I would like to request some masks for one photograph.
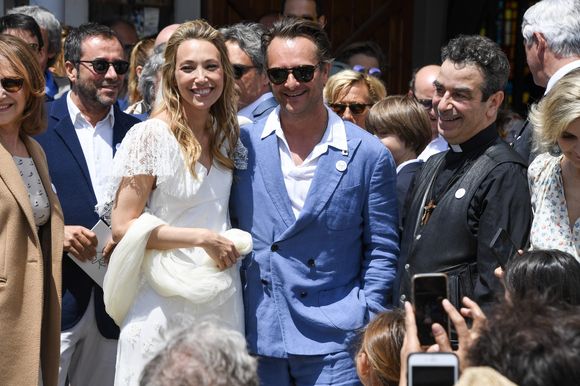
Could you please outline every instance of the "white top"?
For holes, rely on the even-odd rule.
[[[28,157],[23,157],[13,156],[16,165],[19,170],[25,186],[27,190],[34,217],[35,224],[38,228],[46,223],[50,216],[50,203],[34,162],[32,158]]]
[[[569,253],[580,261],[580,218],[576,219],[571,229],[563,186],[561,165],[562,155],[557,157],[545,153],[537,156],[528,168],[528,179],[530,188],[532,209],[534,216],[530,236],[531,245],[532,249],[558,249]]]
[[[239,110],[238,115],[240,115],[253,121],[253,118],[252,114],[259,104],[268,99],[274,96],[271,92],[267,92],[250,104]]]
[[[448,150],[448,144],[446,140],[439,134],[435,139],[431,141],[423,151],[423,152],[419,154],[418,159],[426,162],[429,157],[440,152]]]
[[[88,122],[74,103],[71,98],[71,93],[67,94],[67,104],[68,110],[82,149],[89,172],[94,193],[98,203],[102,202],[106,187],[109,181],[108,176],[113,164],[113,143],[114,109],[111,107],[108,114],[94,127]]]
[[[576,61],[571,62],[558,69],[550,78],[548,82],[546,87],[545,94],[547,94],[555,84],[555,83],[559,80],[565,75],[575,69],[580,67],[580,60],[576,60]]]
[[[328,120],[327,127],[320,142],[316,145],[301,165],[295,165],[292,159],[291,153],[282,128],[281,127],[279,116],[279,107],[277,107],[268,117],[261,136],[262,139],[273,133],[278,137],[278,145],[280,157],[280,163],[286,189],[291,202],[293,213],[297,219],[303,207],[312,181],[314,177],[319,158],[328,151],[328,147],[331,146],[342,151],[348,152],[347,140],[345,126],[343,120],[328,108]]]

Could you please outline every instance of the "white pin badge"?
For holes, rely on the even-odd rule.
[[[460,199],[466,194],[466,190],[463,188],[459,188],[455,193],[455,198]]]
[[[55,185],[51,183],[51,187],[54,193],[57,194],[57,191],[55,186],[53,186]]]
[[[336,162],[336,169],[341,172],[343,172],[347,169],[347,165],[346,161],[342,160],[340,160]]]

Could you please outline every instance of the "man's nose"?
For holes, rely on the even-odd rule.
[[[353,123],[355,122],[354,119],[354,117],[350,109],[351,108],[347,106],[342,116],[342,119],[345,120],[349,121]]]

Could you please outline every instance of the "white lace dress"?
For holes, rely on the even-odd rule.
[[[169,263],[180,272],[195,272],[191,275],[177,275],[172,285],[180,294],[183,289],[184,296],[162,296],[153,287],[147,273],[142,272],[139,290],[121,326],[121,332],[118,346],[115,385],[138,385],[140,374],[145,365],[167,341],[167,333],[179,328],[182,324],[205,318],[217,319],[243,334],[244,330],[242,294],[238,266],[234,266],[223,272],[218,271],[209,279],[205,276],[203,287],[198,287],[200,282],[195,277],[196,268],[204,268],[213,263],[202,248],[185,248],[166,251],[147,251],[144,267],[152,271]],[[233,172],[214,163],[209,172],[199,162],[196,166],[197,179],[190,173],[183,159],[178,143],[166,124],[159,119],[151,119],[133,127],[126,136],[115,157],[114,175],[125,176],[144,174],[156,176],[156,187],[150,195],[145,211],[172,226],[206,228],[219,233],[229,229],[228,204]]]

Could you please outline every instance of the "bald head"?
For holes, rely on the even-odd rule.
[[[416,73],[411,86],[413,88],[408,92],[412,95],[424,106],[428,113],[430,120],[433,138],[437,136],[438,132],[437,127],[437,118],[430,102],[429,102],[433,97],[435,92],[435,88],[433,84],[438,75],[441,67],[437,65],[428,65],[419,69]]]
[[[181,24],[171,24],[162,29],[158,34],[155,40],[154,47],[156,47],[160,45],[160,44],[167,43],[167,42],[171,36],[179,26]]]

